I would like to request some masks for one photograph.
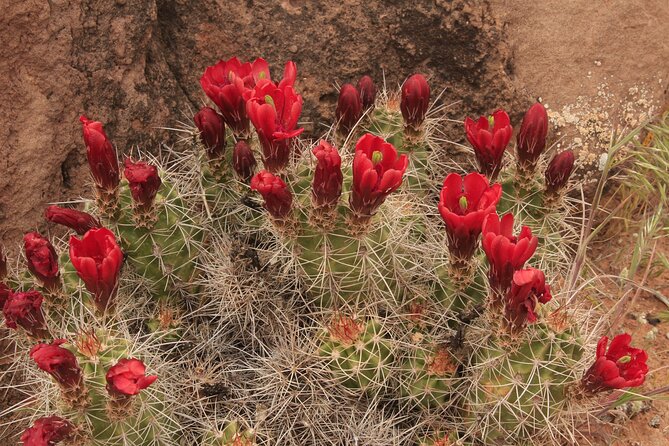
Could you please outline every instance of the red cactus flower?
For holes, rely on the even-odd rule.
[[[647,363],[648,355],[644,350],[631,347],[631,336],[625,333],[615,336],[607,350],[609,338],[604,336],[598,341],[595,362],[582,377],[582,385],[586,391],[593,394],[609,390],[641,386],[644,382],[648,369]]]
[[[335,114],[340,132],[344,134],[348,134],[362,116],[362,104],[359,92],[352,84],[347,83],[342,86],[339,93],[338,103]]]
[[[575,159],[573,151],[569,150],[556,154],[550,162],[545,173],[545,180],[546,192],[550,194],[556,194],[566,186],[574,167]]]
[[[480,172],[494,180],[497,176],[502,166],[502,161],[505,150],[512,136],[513,131],[508,114],[502,110],[498,110],[489,117],[482,116],[476,121],[468,117],[465,119],[465,128],[467,139],[473,147],[478,164]]]
[[[264,205],[266,209],[274,219],[281,220],[285,219],[292,212],[292,195],[285,182],[279,177],[265,170],[262,170],[252,178],[250,186],[252,190],[257,191],[261,194],[264,200]]]
[[[317,165],[314,174],[312,185],[312,193],[313,201],[316,207],[332,206],[336,205],[342,192],[343,176],[341,168],[341,158],[336,148],[323,139],[312,151],[317,160]]]
[[[253,89],[258,81],[263,79],[267,80],[271,79],[269,67],[266,61],[260,58],[251,63],[242,63],[238,58],[234,57],[226,61],[222,60],[215,65],[208,67],[200,79],[200,83],[205,93],[218,107],[226,123],[239,138],[246,138],[249,134],[249,119],[247,114],[245,93],[247,89]]]
[[[482,231],[483,221],[488,214],[494,213],[501,196],[501,187],[498,183],[490,186],[487,178],[479,173],[471,173],[463,177],[458,174],[449,174],[444,181],[440,196],[439,211],[446,225],[449,249],[454,260],[466,261],[472,257],[476,249],[479,236]]]
[[[514,272],[511,288],[507,295],[506,300],[505,314],[507,322],[512,331],[517,331],[521,329],[528,323],[534,323],[537,319],[537,315],[535,311],[537,303],[545,304],[551,300],[550,287],[545,282],[545,274],[539,270],[532,268],[528,268]]]
[[[294,86],[297,76],[297,68],[296,64],[292,61],[288,61],[285,65],[282,80],[278,83],[278,87],[281,89],[287,86]]]
[[[373,80],[370,76],[366,75],[358,80],[357,88],[359,92],[363,110],[369,109],[369,108],[374,106],[377,92],[376,86]]]
[[[429,107],[430,95],[430,87],[425,77],[421,74],[414,74],[406,80],[402,86],[401,93],[401,101],[400,108],[404,119],[405,125],[418,131],[424,120]]]
[[[38,419],[21,435],[20,440],[24,446],[54,446],[61,442],[72,440],[76,430],[74,425],[68,421],[58,416],[51,416]]]
[[[520,130],[517,136],[517,155],[520,164],[529,168],[533,169],[542,152],[544,151],[546,144],[546,140],[548,129],[548,116],[545,108],[541,103],[537,102],[527,111],[523,119]]]
[[[151,209],[155,198],[162,183],[158,173],[158,169],[154,166],[141,161],[135,162],[130,158],[126,158],[124,162],[124,177],[128,180],[131,193],[135,206],[140,209],[147,211]]]
[[[40,369],[50,374],[63,388],[70,389],[75,389],[80,388],[83,383],[82,371],[74,354],[70,351],[60,346],[68,341],[64,339],[56,339],[50,344],[41,343],[33,347],[30,352],[30,356],[35,362]]]
[[[356,144],[353,166],[353,181],[350,199],[350,207],[357,216],[364,217],[371,217],[390,194],[399,188],[408,165],[408,158],[403,154],[399,156],[394,146],[380,137],[370,134],[365,134]]]
[[[101,122],[89,120],[83,115],[79,117],[82,124],[84,141],[87,147],[87,156],[90,169],[95,183],[98,189],[109,191],[115,191],[119,185],[120,179],[120,171],[116,153],[104,130]]]
[[[117,243],[114,234],[106,228],[90,229],[81,239],[71,236],[69,246],[70,259],[79,276],[83,281],[88,291],[93,295],[96,306],[100,312],[104,312],[109,308],[113,308],[115,295],[117,290],[120,271],[123,261],[123,253]]]
[[[46,324],[41,308],[43,300],[42,294],[37,291],[32,290],[25,292],[10,293],[3,305],[2,310],[5,318],[5,322],[8,328],[17,329],[18,326],[22,327],[31,337],[38,338],[44,338],[48,336]]]
[[[522,227],[518,236],[513,236],[513,226],[514,218],[511,213],[504,215],[501,220],[496,213],[490,213],[484,220],[482,228],[482,246],[486,254],[489,265],[489,283],[497,297],[504,296],[510,287],[514,272],[522,268],[527,260],[533,256],[538,244],[538,238],[532,235],[531,229],[526,226]]]
[[[296,93],[291,85],[284,84],[282,87],[278,87],[269,80],[261,80],[250,94],[247,104],[247,112],[257,132],[263,151],[264,165],[267,170],[275,173],[287,166],[290,158],[292,139],[303,132],[303,128],[296,129],[298,119],[302,110],[302,97]]]
[[[232,165],[235,172],[243,182],[248,183],[253,175],[257,164],[253,152],[247,142],[243,140],[239,140],[236,144],[233,150]]]
[[[107,390],[112,396],[121,397],[137,395],[142,390],[148,387],[158,379],[155,375],[146,376],[146,368],[143,362],[139,360],[130,358],[132,359],[120,359],[117,364],[111,367],[106,374]]]
[[[200,133],[200,138],[205,150],[208,159],[213,160],[222,158],[225,152],[226,142],[225,124],[223,118],[212,108],[204,106],[194,115],[194,122]]]
[[[61,207],[52,204],[45,209],[45,219],[51,222],[65,226],[72,229],[80,235],[85,234],[88,230],[101,227],[99,220],[87,213],[73,209]]]
[[[24,249],[28,267],[32,274],[40,280],[46,288],[50,288],[54,287],[60,283],[60,274],[57,255],[51,242],[36,232],[31,232],[24,235]]]

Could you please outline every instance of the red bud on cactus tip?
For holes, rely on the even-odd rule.
[[[204,146],[206,154],[209,160],[215,160],[223,157],[226,145],[225,126],[223,118],[213,109],[209,107],[203,107],[194,117],[194,122],[200,133],[200,137],[201,141]]]
[[[262,170],[252,178],[250,186],[252,190],[257,191],[261,194],[264,200],[266,209],[275,220],[284,220],[289,216],[292,210],[292,195],[285,182],[280,177],[276,176],[269,172]]]
[[[554,157],[550,162],[545,173],[545,180],[546,192],[549,194],[556,194],[566,187],[570,176],[574,168],[575,159],[573,151],[568,150],[555,155]]]
[[[517,137],[517,153],[519,164],[529,171],[533,171],[538,159],[545,148],[548,129],[548,116],[545,108],[541,103],[537,102],[527,111],[523,119],[520,130]]]
[[[60,282],[60,274],[57,255],[53,246],[48,240],[36,232],[31,232],[24,235],[24,248],[29,270],[38,279],[42,282],[45,288],[52,289],[57,288]]]
[[[314,174],[312,185],[312,193],[313,201],[316,207],[328,207],[335,206],[342,192],[343,176],[341,169],[341,158],[335,147],[331,145],[325,140],[321,140],[318,146],[315,147],[312,152],[317,160],[317,165]]]
[[[257,164],[253,152],[248,143],[244,140],[239,140],[236,144],[233,150],[232,164],[235,172],[241,181],[248,183],[253,175]]]
[[[15,329],[20,326],[33,338],[44,338],[48,336],[45,320],[42,311],[43,296],[37,291],[32,291],[11,293],[4,304],[2,309],[7,327]]]
[[[400,108],[404,119],[405,125],[415,131],[419,130],[424,120],[429,107],[430,95],[430,87],[425,77],[421,74],[414,74],[405,81],[401,90],[401,101]]]
[[[85,234],[88,230],[101,227],[100,223],[96,218],[89,214],[78,210],[51,205],[46,208],[45,213],[45,217],[48,221],[68,227],[72,229],[80,235]]]
[[[360,94],[361,103],[364,110],[368,109],[374,106],[377,92],[376,86],[373,80],[370,76],[366,75],[360,79],[358,83],[357,88]]]
[[[50,446],[72,441],[75,435],[76,429],[74,425],[68,421],[58,416],[50,416],[38,419],[22,434],[20,440],[24,446]]]
[[[161,180],[156,167],[147,163],[139,161],[134,163],[131,158],[126,158],[124,164],[124,175],[129,183],[131,194],[136,208],[143,212],[151,212],[154,200],[161,184]]]
[[[362,104],[360,95],[356,87],[351,84],[344,84],[340,89],[338,102],[336,110],[336,117],[339,129],[342,134],[347,134],[351,131],[362,115]]]
[[[40,369],[50,374],[63,388],[70,389],[75,389],[81,387],[83,380],[81,369],[74,354],[60,345],[66,343],[66,339],[58,339],[49,344],[41,343],[32,348],[30,352],[30,356],[35,362]]]
[[[110,192],[115,191],[119,184],[120,180],[120,171],[116,153],[104,130],[101,122],[89,120],[83,114],[80,118],[82,124],[84,140],[87,147],[87,156],[92,175],[96,184],[97,188]]]

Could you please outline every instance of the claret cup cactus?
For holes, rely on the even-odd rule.
[[[504,110],[464,122],[463,135],[472,147],[447,160],[440,134],[444,116],[425,75],[414,73],[395,91],[377,86],[369,75],[341,85],[332,128],[310,141],[299,123],[303,103],[295,63],[286,62],[281,79],[274,78],[265,59],[244,62],[234,57],[207,68],[199,81],[210,103],[193,114],[193,126],[179,128],[181,145],[159,158],[146,154],[125,157],[121,164],[101,122],[81,118],[95,195],[83,210],[49,205],[44,217],[77,233],[58,243],[31,231],[24,237],[24,260],[9,263],[0,255],[0,304],[17,360],[8,373],[25,379],[26,403],[6,412],[25,411],[32,424],[20,437],[23,444],[256,446],[273,445],[507,445],[575,443],[577,429],[598,412],[607,393],[642,385],[648,372],[646,351],[632,347],[630,335],[602,336],[601,325],[577,295],[589,287],[574,266],[581,227],[571,195],[575,160],[573,152],[550,153],[547,112],[541,103],[533,104],[518,127]]]

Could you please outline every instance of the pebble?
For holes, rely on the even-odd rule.
[[[661,419],[659,415],[655,415],[649,422],[649,425],[650,427],[658,429],[660,426]]]
[[[654,327],[645,335],[645,339],[651,341],[655,340],[659,331],[657,327]]]
[[[636,317],[637,322],[641,323],[642,324],[646,324],[649,322],[644,314],[641,314]]]

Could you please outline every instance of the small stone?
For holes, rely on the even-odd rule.
[[[647,318],[646,320],[646,315],[642,314],[641,314],[636,317],[637,322],[641,324],[647,324],[648,322]]]
[[[655,340],[659,331],[657,327],[653,327],[645,336],[645,339],[651,341]]]
[[[297,45],[292,45],[289,47],[289,51],[292,53],[296,53],[298,50],[298,49]]]
[[[661,419],[659,415],[655,415],[649,422],[649,426],[653,428],[658,429],[660,426]]]

